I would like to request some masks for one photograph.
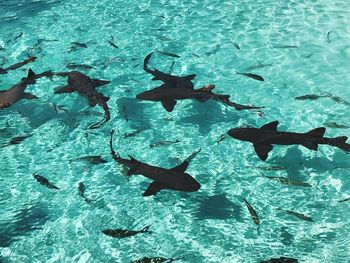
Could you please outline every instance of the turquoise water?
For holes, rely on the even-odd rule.
[[[145,257],[176,258],[180,262],[254,262],[282,256],[297,258],[301,262],[350,262],[349,233],[350,202],[338,203],[350,194],[350,157],[337,148],[322,146],[315,152],[299,146],[275,147],[265,163],[257,157],[251,144],[229,138],[217,145],[216,141],[231,128],[246,125],[257,127],[275,120],[280,120],[279,130],[305,132],[331,121],[350,127],[349,106],[327,98],[300,101],[293,98],[302,95],[331,93],[350,102],[348,63],[350,56],[350,12],[346,0],[318,1],[134,1],[85,0],[38,1],[13,0],[0,2],[0,47],[0,63],[10,65],[26,58],[28,54],[39,57],[34,63],[0,77],[1,89],[7,89],[19,81],[30,66],[36,73],[48,70],[67,71],[66,64],[73,63],[94,66],[91,70],[81,70],[90,77],[111,80],[110,84],[99,89],[110,98],[111,120],[99,129],[89,131],[88,126],[103,118],[102,109],[88,107],[85,99],[75,94],[53,95],[54,88],[66,84],[66,78],[41,79],[27,90],[41,98],[33,101],[23,100],[0,112],[1,145],[18,135],[32,134],[20,144],[0,148],[0,256],[2,262],[128,262]],[[160,70],[178,75],[198,74],[194,81],[196,88],[211,83],[216,84],[215,92],[229,94],[234,102],[266,107],[262,118],[257,111],[238,111],[213,101],[202,103],[192,100],[179,101],[172,113],[165,112],[160,103],[135,100],[136,93],[158,86],[142,69],[143,57],[155,50],[171,52],[182,56],[176,59],[155,52],[150,64]],[[132,156],[139,160],[162,167],[173,167],[198,149],[203,149],[186,170],[203,185],[198,192],[186,193],[165,190],[152,197],[141,197],[151,180],[141,176],[124,177],[120,168],[111,158],[108,143],[111,129],[116,131],[114,143],[122,157]],[[109,228],[139,230],[150,224],[151,234],[140,234],[126,239],[113,239],[100,231]],[[281,176],[311,184],[311,188],[288,186],[268,179],[263,176]],[[97,165],[69,160],[89,155],[101,155],[108,163]],[[261,223],[258,232],[242,199],[247,199],[258,213]],[[39,173],[59,187],[58,191],[46,188],[34,180],[32,173]],[[350,128],[327,128],[326,137],[350,136]],[[314,222],[302,221],[277,209],[294,210],[312,217]],[[237,74],[234,70],[258,74],[264,77],[264,83]],[[87,204],[78,194],[79,181],[86,185],[85,196],[93,201]],[[182,142],[151,148],[150,144],[166,140],[178,140]],[[86,43],[87,47],[69,53],[72,42]],[[124,133],[148,128],[137,135],[124,139]],[[249,70],[260,63],[272,65]],[[118,49],[107,44],[112,37]],[[65,107],[56,113],[54,105]]]

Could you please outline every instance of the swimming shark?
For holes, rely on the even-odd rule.
[[[7,74],[9,70],[15,70],[30,62],[34,62],[37,57],[33,56],[32,56],[27,59],[21,62],[17,63],[14,64],[6,68],[1,68],[0,66],[0,74]]]
[[[346,136],[342,136],[334,138],[328,138],[324,137],[326,128],[322,127],[314,129],[306,133],[283,132],[277,131],[278,121],[273,121],[259,128],[236,128],[228,130],[228,135],[236,139],[253,143],[255,151],[260,159],[264,161],[268,158],[268,154],[273,148],[272,144],[283,145],[302,145],[307,148],[312,150],[317,151],[319,143],[337,147],[348,153],[350,150],[350,144],[345,143],[348,138]]]
[[[106,80],[93,79],[82,73],[77,71],[73,71],[66,73],[57,73],[54,75],[63,76],[68,76],[68,85],[61,87],[56,88],[54,92],[56,94],[69,93],[76,92],[83,97],[87,98],[89,106],[92,107],[99,105],[102,107],[105,113],[105,117],[104,120],[90,126],[90,129],[98,128],[103,124],[110,120],[110,113],[109,108],[107,104],[109,97],[104,96],[103,94],[96,91],[96,88],[110,83],[110,81]]]
[[[113,148],[112,141],[114,131],[110,131],[110,146],[111,154],[113,159],[120,164],[126,165],[129,169],[127,176],[138,174],[142,175],[154,181],[149,185],[147,189],[143,194],[143,196],[149,196],[154,195],[163,189],[173,190],[187,192],[194,192],[199,190],[201,186],[192,176],[185,172],[188,167],[191,160],[197,155],[200,150],[194,153],[178,166],[168,169],[150,165],[137,160],[130,156],[130,160],[121,158],[118,153],[115,152]]]
[[[183,77],[174,76],[157,70],[153,70],[149,69],[147,65],[152,53],[148,54],[144,61],[144,70],[154,76],[153,80],[160,80],[165,83],[160,86],[147,91],[141,93],[136,96],[136,98],[141,100],[156,101],[160,101],[167,112],[172,112],[178,100],[191,99],[195,99],[201,102],[204,102],[210,99],[218,101],[233,107],[238,110],[249,109],[259,109],[264,107],[260,107],[238,104],[233,102],[229,100],[230,95],[221,95],[213,93],[212,91],[216,86],[211,84],[203,87],[199,89],[194,89],[194,84],[193,86],[192,80],[196,75],[190,75]]]
[[[28,85],[33,84],[35,83],[36,77],[35,73],[30,69],[29,69],[27,77],[23,78],[20,82],[9,89],[7,90],[1,90],[0,93],[0,109],[8,108],[9,107],[15,103],[22,99],[35,99],[38,97],[36,96],[25,92],[25,88],[26,89]]]

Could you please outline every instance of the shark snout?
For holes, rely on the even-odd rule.
[[[157,101],[159,100],[158,95],[151,91],[146,91],[136,95],[136,98],[142,100],[146,100]]]
[[[239,139],[241,137],[242,133],[241,129],[237,128],[232,128],[234,129],[230,129],[228,132],[228,136],[229,135],[234,138]]]

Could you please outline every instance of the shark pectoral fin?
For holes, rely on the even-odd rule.
[[[322,127],[318,128],[317,128],[310,131],[305,134],[310,135],[314,137],[323,137],[325,133],[326,129],[327,128]]]
[[[32,94],[28,93],[23,93],[22,97],[23,99],[27,99],[31,100],[34,99],[38,99],[38,97]]]
[[[171,170],[179,172],[183,172],[182,173],[186,171],[187,167],[189,166],[189,162],[188,161],[184,161],[184,162],[177,166],[171,169]]]
[[[318,147],[318,144],[310,140],[307,141],[301,144],[303,145],[303,146],[311,150],[317,151]]]
[[[262,126],[260,129],[265,130],[273,131],[277,131],[277,127],[279,122],[278,121],[275,121],[271,122]]]
[[[253,144],[254,146],[254,148],[258,156],[261,160],[266,161],[267,157],[268,157],[268,153],[272,150],[273,146],[268,144]]]
[[[107,80],[91,79],[92,82],[94,87],[97,88],[95,87],[99,87],[110,83],[111,82]]]
[[[161,102],[163,107],[167,110],[165,111],[172,112],[177,102],[174,100],[162,100]]]
[[[134,175],[138,173],[136,170],[131,168],[127,173],[126,175],[129,176]]]
[[[151,183],[147,189],[143,194],[143,196],[149,196],[154,195],[164,188],[162,185],[155,181]]]
[[[56,94],[66,93],[70,93],[75,91],[72,87],[68,85],[69,86],[65,86],[57,87],[54,92]]]

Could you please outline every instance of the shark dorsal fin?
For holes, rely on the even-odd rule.
[[[209,92],[211,92],[215,87],[215,85],[211,84],[207,85],[202,87],[203,88],[198,89],[198,91]]]
[[[149,196],[154,195],[161,190],[165,188],[164,187],[156,181],[153,181],[148,187],[146,191],[143,194],[143,196]]]
[[[162,100],[161,102],[163,107],[165,108],[167,112],[172,112],[177,102],[174,100]]]
[[[171,169],[172,170],[178,172],[182,172],[183,174],[186,170],[189,164],[189,162],[188,161],[184,161],[184,162],[177,166]]]
[[[305,134],[310,135],[314,137],[323,137],[325,133],[326,129],[327,128],[322,127],[318,128],[317,128],[310,131]]]
[[[265,130],[273,131],[277,131],[277,127],[279,122],[278,121],[275,121],[271,122],[262,126],[260,129]]]
[[[132,161],[138,161],[136,159],[129,155],[128,156],[131,160]]]

